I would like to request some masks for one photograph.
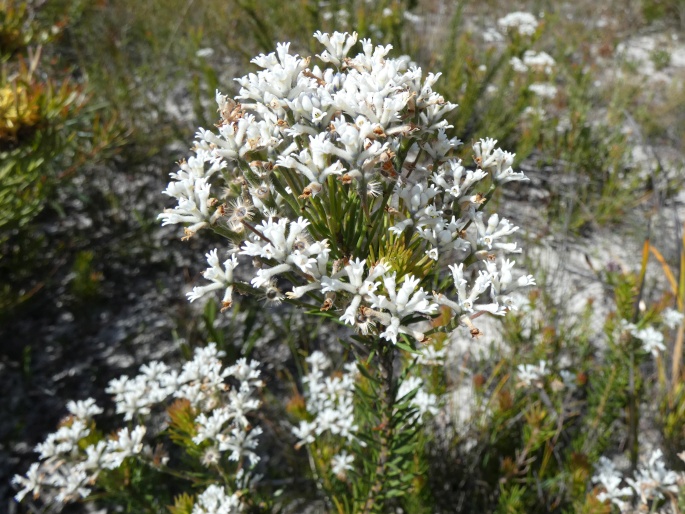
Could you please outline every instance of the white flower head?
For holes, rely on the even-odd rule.
[[[520,35],[525,36],[531,36],[535,34],[538,26],[538,21],[532,13],[518,11],[510,13],[498,20],[498,25],[504,33],[514,30]]]

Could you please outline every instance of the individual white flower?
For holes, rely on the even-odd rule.
[[[237,461],[244,457],[248,459],[252,465],[256,464],[260,459],[254,451],[258,445],[258,438],[263,432],[262,427],[255,427],[250,430],[246,430],[242,427],[236,426],[229,431],[225,431],[218,435],[217,439],[219,443],[219,451],[226,451],[230,452],[229,459],[233,461]]]
[[[256,287],[263,287],[270,284],[271,280],[277,275],[291,271],[314,276],[320,275],[319,270],[327,264],[329,252],[328,245],[326,240],[310,243],[307,238],[306,229],[310,222],[302,216],[293,222],[283,217],[277,221],[270,218],[254,228],[262,235],[251,234],[250,239],[244,243],[240,253],[276,262],[275,266],[260,268],[251,282]]]
[[[204,412],[211,410],[217,405],[217,399],[226,391],[225,380],[229,373],[224,367],[219,357],[223,355],[217,348],[215,343],[211,343],[204,347],[196,349],[192,360],[185,363],[180,374],[170,376],[170,383],[174,385],[173,397],[188,399],[193,406]]]
[[[534,386],[540,388],[542,387],[544,378],[549,372],[546,361],[540,360],[538,365],[524,364],[526,365],[518,365],[517,369],[518,387],[529,387]]]
[[[495,165],[496,159],[496,155],[494,152],[496,148],[497,140],[490,138],[485,138],[473,144],[474,156],[474,160],[479,168],[486,169]]]
[[[196,434],[193,438],[193,443],[200,445],[203,441],[216,439],[218,435],[222,432],[225,424],[234,418],[228,406],[223,406],[214,410],[208,415],[202,412],[196,419]]]
[[[402,285],[398,290],[396,282],[396,273],[383,275],[383,282],[387,295],[377,295],[372,292],[368,295],[372,298],[372,307],[389,311],[390,317],[377,312],[372,315],[387,328],[380,336],[396,344],[399,333],[408,333],[421,342],[424,338],[423,334],[401,325],[401,319],[412,314],[425,314],[429,315],[435,313],[438,306],[430,301],[430,296],[421,288],[417,289],[420,279],[410,275],[405,275]]]
[[[521,288],[531,286],[536,284],[534,277],[531,275],[523,275],[514,280],[512,271],[516,262],[506,259],[498,267],[497,263],[492,261],[486,261],[485,265],[488,272],[491,284],[491,297],[493,301],[510,309],[517,310],[518,306],[516,301],[512,295],[516,291]]]
[[[259,369],[260,362],[252,360],[248,363],[247,358],[241,358],[233,365],[227,368],[226,369],[226,373],[231,376],[232,376],[241,382],[241,387],[244,385],[251,389],[254,388],[260,388],[264,386],[264,382],[260,379],[261,373]]]
[[[313,443],[316,439],[315,437],[316,423],[303,420],[301,420],[299,426],[291,428],[293,433],[297,437],[298,441],[297,446],[298,448],[303,445]]]
[[[662,313],[662,318],[665,325],[671,330],[675,329],[679,327],[683,321],[684,315],[676,310],[671,308],[667,308]]]
[[[349,454],[345,449],[338,454],[331,458],[331,470],[333,474],[340,478],[345,478],[347,474],[347,471],[351,471],[354,470],[353,461],[354,463],[354,456]]]
[[[136,455],[141,453],[143,449],[143,438],[147,430],[144,425],[140,425],[131,431],[127,428],[120,429],[117,433],[116,438],[107,440],[107,445],[106,452],[103,456],[103,466],[109,469],[114,469],[121,466],[125,458]]]
[[[467,293],[466,288],[468,282],[464,277],[464,265],[462,263],[458,265],[454,264],[449,266],[457,294],[457,300],[451,300],[442,294],[437,295],[433,298],[436,303],[440,305],[444,305],[448,307],[457,314],[461,314],[465,312],[471,313],[477,310],[489,312],[496,315],[503,315],[507,312],[496,303],[484,304],[476,304],[476,302],[485,291],[490,287],[491,283],[490,275],[484,271],[479,271],[477,277],[472,286],[471,291]]]
[[[475,222],[478,232],[478,244],[486,246],[490,251],[494,244],[496,248],[507,249],[507,247],[498,246],[496,241],[501,238],[510,235],[519,230],[519,227],[512,224],[506,219],[501,219],[497,213],[492,214],[488,220],[487,225],[483,222],[483,212],[476,213]]]
[[[200,229],[208,226],[217,219],[210,211],[210,201],[211,185],[206,177],[190,176],[185,172],[171,175],[179,180],[170,183],[164,193],[178,200],[178,205],[172,209],[167,209],[157,217],[163,221],[162,225],[185,223],[189,223],[190,227],[185,229],[186,237],[190,237]]]
[[[107,442],[103,440],[93,445],[90,445],[85,448],[86,458],[82,463],[85,470],[92,470],[96,471],[101,468],[103,456],[107,449]]]
[[[338,67],[340,67],[347,54],[356,43],[358,37],[356,32],[351,34],[335,32],[331,35],[322,33],[318,30],[313,36],[326,47],[326,51],[322,52],[319,56],[324,62],[329,62]]]
[[[651,326],[649,326],[643,329],[635,329],[631,331],[632,335],[641,341],[644,351],[652,353],[654,357],[658,356],[660,351],[665,351],[666,347],[663,342],[664,338],[662,333]]]
[[[90,483],[91,477],[85,471],[77,466],[74,466],[69,473],[62,474],[63,480],[54,483],[58,488],[58,492],[55,499],[60,503],[66,503],[81,498],[86,498],[92,490],[86,486]]]
[[[32,493],[36,498],[40,495],[44,477],[43,476],[39,463],[32,463],[25,477],[20,475],[15,475],[12,480],[12,483],[21,487],[18,493],[14,497],[17,502],[21,502],[28,493]]]
[[[465,201],[470,193],[470,189],[487,176],[487,173],[481,169],[471,170],[464,167],[461,160],[457,159],[450,159],[438,168],[438,171],[432,175],[432,182],[437,186],[442,188],[451,196],[461,203]]]
[[[364,278],[364,273],[366,262],[360,259],[352,260],[344,267],[343,272],[348,276],[348,282],[344,282],[336,277],[323,277],[321,281],[322,285],[322,292],[345,292],[353,296],[350,302],[340,320],[351,325],[355,325],[357,317],[357,311],[364,300],[370,300],[370,294],[374,292],[379,284],[375,282],[379,278],[387,271],[387,266],[383,263],[378,263],[373,267],[369,271],[366,278]]]
[[[80,419],[85,420],[89,420],[94,416],[102,413],[103,409],[96,405],[94,398],[89,398],[82,401],[69,401],[67,404],[67,408],[71,414]]]
[[[218,256],[218,250],[215,249],[206,254],[207,262],[210,266],[203,273],[204,278],[212,283],[205,286],[195,286],[192,291],[187,294],[189,301],[194,301],[213,291],[220,290],[225,290],[222,300],[222,311],[232,306],[233,280],[233,272],[238,264],[237,256],[233,255],[221,265]]]

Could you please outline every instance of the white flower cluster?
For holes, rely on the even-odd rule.
[[[309,373],[303,378],[303,382],[306,386],[306,411],[314,417],[312,421],[301,420],[299,427],[293,427],[293,432],[299,440],[298,446],[313,443],[318,437],[327,432],[341,437],[350,441],[357,440],[355,434],[359,427],[355,424],[353,400],[355,384],[358,371],[355,363],[349,363],[344,366],[345,372],[338,376],[324,376],[323,372],[331,366],[331,362],[321,351],[314,351],[306,360],[310,368]]]
[[[519,35],[526,36],[531,36],[535,34],[538,26],[538,22],[535,16],[531,13],[518,11],[510,13],[498,20],[498,25],[504,33],[515,30]]]
[[[510,60],[510,64],[516,73],[527,73],[531,71],[550,75],[554,70],[556,63],[552,57],[544,51],[538,52],[531,50],[526,50],[521,60],[519,57],[512,57]]]
[[[419,348],[420,352],[417,358],[417,363],[424,366],[444,366],[447,355],[447,347],[445,346],[438,350],[434,344],[427,344]]]
[[[608,500],[615,505],[623,512],[629,505],[624,499],[633,496],[633,490],[629,487],[621,487],[620,485],[623,481],[622,475],[615,467],[614,463],[606,457],[602,456],[599,461],[596,474],[592,478],[592,482],[598,484],[604,488],[604,491],[597,495],[598,500],[604,502]]]
[[[558,91],[556,86],[552,84],[548,83],[534,83],[527,87],[529,90],[537,96],[544,99],[554,99],[556,96]]]
[[[621,319],[618,329],[623,333],[627,332],[641,342],[643,351],[652,354],[655,358],[662,352],[666,350],[665,339],[663,333],[652,325],[649,325],[643,328],[638,328],[637,324]],[[662,315],[662,321],[664,326],[671,330],[676,329],[682,322],[683,318],[683,314],[673,309],[666,309]]]
[[[404,397],[415,391],[417,391],[410,401],[410,405],[416,409],[416,416],[414,421],[421,419],[424,415],[429,414],[433,416],[437,415],[439,411],[437,406],[438,400],[436,395],[427,392],[423,386],[423,380],[418,377],[415,376],[407,378],[401,383],[397,393],[397,401],[402,402]]]
[[[210,485],[205,491],[198,496],[197,500],[193,506],[192,514],[237,514],[243,511],[243,505],[237,493],[228,495],[223,487],[216,485]]]
[[[206,347],[196,349],[192,360],[184,364],[180,372],[156,361],[142,366],[139,375],[133,378],[123,376],[110,382],[107,392],[113,394],[117,413],[123,414],[125,420],[140,420],[170,397],[187,399],[199,413],[195,420],[197,432],[193,440],[197,445],[209,440],[212,444],[206,451],[203,461],[207,465],[217,463],[222,453],[227,451],[229,460],[238,460],[245,457],[253,464],[259,460],[254,451],[261,428],[250,426],[246,416],[260,406],[257,394],[263,386],[257,362],[240,359],[232,366],[224,368],[220,359],[222,354],[213,342]],[[143,442],[147,429],[144,424],[118,430],[113,437],[87,445],[83,441],[93,433],[94,423],[92,417],[103,412],[92,399],[82,401],[68,403],[67,408],[71,414],[58,430],[36,447],[41,462],[31,465],[26,477],[14,476],[14,483],[22,488],[15,497],[20,502],[29,492],[61,504],[88,496],[100,471],[119,468],[127,457],[136,456],[148,462],[154,458],[152,449]],[[206,504],[228,505],[228,500],[209,500],[213,493],[207,493]],[[232,389],[225,381],[230,377],[240,385]],[[206,512],[239,512],[236,510],[209,510]]]
[[[666,495],[671,496],[676,494],[685,481],[685,475],[666,469],[660,449],[653,451],[646,464],[639,467],[635,474],[635,478],[624,478],[611,461],[605,457],[600,457],[597,473],[591,480],[605,489],[596,497],[601,501],[610,501],[614,504],[623,512],[630,512],[630,505],[626,498],[639,497],[640,505],[648,506],[648,502],[663,499]],[[620,487],[624,480],[629,486]]]
[[[56,432],[49,434],[45,441],[36,446],[40,461],[32,464],[25,477],[17,475],[13,478],[13,483],[21,487],[15,498],[19,503],[30,492],[35,498],[42,496],[51,501],[62,504],[86,497],[91,493],[91,486],[102,469],[117,469],[126,458],[138,455],[143,451],[143,438],[146,432],[145,426],[140,425],[131,430],[122,427],[113,437],[82,448],[81,442],[91,434],[93,426],[92,417],[104,411],[95,404],[93,398],[77,402],[69,402],[67,406],[70,415]]]
[[[662,314],[663,323],[670,329],[674,330],[680,327],[685,317],[683,313],[671,308],[665,310]]]
[[[340,453],[335,455],[331,460],[331,472],[339,478],[343,480],[346,476],[348,471],[352,471],[354,469],[353,464],[354,460],[354,456],[349,454],[346,450],[342,450]]]
[[[199,129],[194,148],[195,155],[182,163],[165,192],[178,200],[178,205],[160,215],[164,224],[184,223],[186,238],[203,228],[211,228],[235,241],[229,258],[221,262],[218,249],[207,253],[206,285],[196,286],[188,296],[192,302],[214,291],[223,291],[222,308],[230,308],[234,291],[262,293],[268,301],[301,301],[302,297],[322,301],[321,309],[340,313],[340,320],[364,334],[375,334],[396,344],[401,333],[422,341],[425,335],[408,325],[437,313],[440,305],[448,307],[460,318],[481,310],[500,315],[514,306],[510,292],[535,283],[531,276],[513,278],[513,261],[498,258],[498,254],[517,253],[521,250],[506,239],[519,228],[497,214],[486,217],[481,209],[496,186],[528,178],[512,169],[514,155],[497,148],[495,139],[483,139],[473,145],[475,168],[471,169],[449,154],[462,143],[445,135],[449,125],[443,116],[456,107],[431,89],[440,74],[423,77],[420,67],[407,68],[407,60],[389,58],[390,46],[376,46],[349,33],[317,34],[313,36],[326,48],[317,56],[324,66],[311,65],[311,59],[289,54],[289,44],[279,44],[276,52],[252,59],[262,70],[237,79],[242,89],[235,100],[216,93],[221,119],[217,132]],[[454,284],[447,291],[432,294],[419,286],[431,270],[420,275],[386,259],[374,257],[354,230],[361,219],[378,240],[393,237],[419,247],[438,274],[449,262]],[[235,279],[243,257],[250,257],[255,268],[248,283]],[[348,54],[358,44],[363,52],[351,58]]]
[[[192,360],[184,363],[180,372],[160,362],[154,361],[141,367],[140,374],[132,379],[125,375],[111,381],[106,391],[114,396],[117,413],[124,414],[124,420],[130,420],[137,416],[144,416],[149,414],[152,407],[158,405],[169,397],[182,398],[189,400],[192,406],[204,412],[214,409],[226,390],[225,378],[232,376],[239,379],[242,387],[252,394],[254,389],[263,386],[257,378],[260,372],[255,369],[259,365],[254,361],[248,364],[243,358],[234,366],[225,369],[220,359],[222,355],[213,342],[205,347],[196,349]],[[251,370],[252,375],[248,374],[243,380],[243,368]]]
[[[647,327],[643,329],[632,328],[631,334],[642,342],[643,350],[650,353],[655,357],[657,357],[660,351],[666,350],[666,347],[663,342],[664,338],[663,334],[652,326]]]

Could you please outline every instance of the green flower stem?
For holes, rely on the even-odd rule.
[[[638,431],[639,427],[639,408],[638,404],[639,400],[637,392],[636,381],[636,365],[634,337],[629,341],[630,349],[629,379],[628,404],[628,414],[629,444],[631,471],[633,472],[637,469],[639,453]]]
[[[371,513],[378,504],[376,500],[380,495],[386,480],[388,464],[390,460],[390,447],[394,432],[392,424],[392,416],[395,400],[393,374],[393,367],[394,347],[387,341],[379,340],[378,365],[378,375],[381,383],[379,399],[381,403],[381,420],[378,428],[380,433],[380,450],[378,456],[374,482],[370,489],[362,511],[365,514]]]

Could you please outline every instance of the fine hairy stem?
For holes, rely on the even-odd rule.
[[[368,514],[372,511],[382,490],[387,473],[387,466],[390,459],[390,447],[393,435],[392,416],[395,398],[393,383],[393,363],[394,351],[389,342],[382,340],[378,357],[379,371],[379,376],[381,383],[379,395],[381,414],[381,421],[378,427],[380,434],[380,450],[378,456],[374,482],[370,489],[365,503],[362,512]]]

